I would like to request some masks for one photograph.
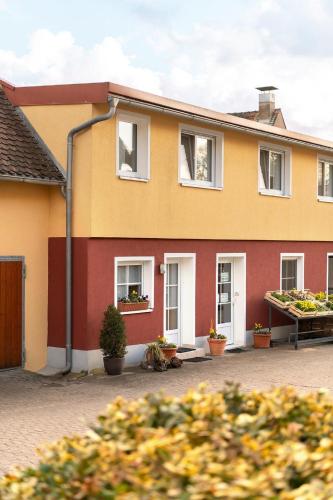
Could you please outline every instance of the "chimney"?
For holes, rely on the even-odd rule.
[[[259,106],[258,121],[264,123],[269,123],[271,119],[273,113],[275,109],[275,94],[272,92],[279,89],[273,86],[267,86],[265,87],[258,87],[255,89],[259,90]]]

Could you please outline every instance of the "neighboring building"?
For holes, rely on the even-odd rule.
[[[0,232],[0,369],[16,366],[23,364],[30,369],[40,368],[44,364],[47,341],[48,247],[50,200],[60,188],[54,187],[63,185],[65,180],[63,170],[32,127],[22,112],[11,105],[0,86],[0,211],[1,215]]]
[[[275,108],[275,96],[274,91],[279,89],[272,86],[268,86],[264,87],[256,87],[260,91],[259,98],[259,109],[255,111],[235,112],[229,114],[250,120],[256,121],[262,123],[286,129],[286,124],[282,112],[280,108]]]
[[[176,343],[204,345],[211,318],[216,322],[218,331],[227,335],[229,346],[240,346],[250,342],[250,333],[255,321],[267,324],[268,309],[263,300],[265,291],[287,287],[310,288],[316,291],[333,287],[333,244],[330,232],[333,220],[333,143],[266,124],[204,109],[110,83],[4,88],[12,104],[19,105],[59,162],[65,166],[67,133],[73,127],[92,117],[105,112],[110,94],[119,98],[116,118],[95,125],[75,138],[73,245],[74,249],[73,296],[73,370],[89,369],[102,364],[98,344],[101,321],[105,307],[133,290],[150,296],[150,309],[125,315],[129,345],[128,364],[139,361],[146,343],[163,333]],[[46,362],[59,368],[64,366],[65,328],[65,260],[64,201],[59,188],[32,187],[43,191],[45,199],[39,214],[46,221],[42,244],[32,237],[38,215],[28,215],[24,189],[32,186],[13,185],[19,209],[15,211],[16,221],[31,238],[24,246],[0,244],[0,255],[8,257],[42,249],[41,267],[36,268],[27,257],[26,302],[26,318],[34,317],[38,301],[38,313],[46,315],[46,241],[48,237],[48,342],[42,334],[36,337],[32,325],[26,331],[28,367],[37,370]],[[274,337],[283,337],[290,328],[276,313]],[[35,274],[42,274],[38,300],[29,288]],[[9,205],[2,210],[10,218],[13,214]],[[9,185],[0,182],[1,191]]]

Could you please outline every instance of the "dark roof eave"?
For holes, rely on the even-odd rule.
[[[53,180],[49,179],[39,178],[28,177],[18,176],[14,176],[2,174],[0,174],[0,181],[6,181],[19,182],[37,184],[41,185],[56,186],[65,186],[66,184],[66,180],[60,181]]]

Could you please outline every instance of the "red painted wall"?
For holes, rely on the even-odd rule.
[[[74,255],[73,294],[73,345],[75,349],[98,349],[99,332],[104,310],[114,299],[114,256],[155,256],[155,285],[154,312],[125,316],[129,344],[145,343],[152,340],[163,332],[163,276],[159,272],[159,264],[164,261],[164,253],[196,253],[196,336],[207,335],[210,319],[215,317],[215,291],[216,253],[246,253],[247,265],[247,329],[251,329],[255,321],[267,325],[268,317],[268,308],[263,299],[264,293],[271,289],[280,289],[280,253],[305,253],[305,274],[304,281],[305,287],[317,291],[326,289],[326,254],[333,251],[333,243],[321,242],[228,241],[133,239],[97,239],[73,238]],[[49,346],[64,347],[64,316],[65,310],[64,283],[64,238],[50,238],[49,244]],[[275,326],[286,324],[286,319],[277,312],[273,317]]]

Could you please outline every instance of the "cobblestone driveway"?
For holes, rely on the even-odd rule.
[[[179,394],[205,380],[215,389],[221,388],[226,380],[241,382],[245,389],[264,388],[274,385],[291,384],[303,392],[322,387],[329,388],[333,393],[333,345],[323,345],[312,348],[303,348],[296,352],[291,348],[286,347],[271,349],[267,351],[250,351],[238,354],[227,354],[222,358],[200,363],[185,363],[181,369],[160,373],[145,372],[139,369],[127,369],[125,374],[117,377],[97,376],[88,376],[77,380],[63,379],[48,379],[19,370],[0,372],[0,474],[6,472],[15,464],[26,465],[36,463],[37,458],[35,448],[46,442],[56,439],[64,435],[83,431],[112,398],[119,394],[128,398],[134,398],[145,393],[162,389],[172,394]]]

